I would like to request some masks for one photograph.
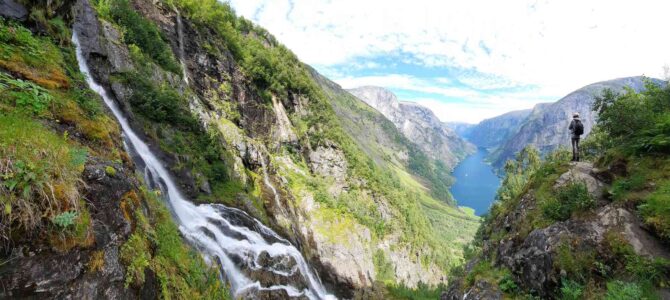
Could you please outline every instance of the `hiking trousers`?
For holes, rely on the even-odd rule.
[[[575,161],[579,161],[579,148],[580,138],[578,137],[572,137],[572,148],[573,156],[572,160]]]

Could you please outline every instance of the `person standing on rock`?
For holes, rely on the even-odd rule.
[[[584,127],[579,117],[579,113],[575,112],[573,115],[573,119],[569,125],[569,129],[571,133],[571,139],[573,156],[572,161],[579,161],[579,147],[580,137],[584,131]]]

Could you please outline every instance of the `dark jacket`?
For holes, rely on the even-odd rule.
[[[574,138],[580,138],[580,135],[576,134],[575,133],[576,125],[576,121],[582,122],[581,121],[579,118],[574,118],[571,122],[569,126],[569,129],[571,133],[571,137]]]

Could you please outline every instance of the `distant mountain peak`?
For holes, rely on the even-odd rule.
[[[442,160],[449,168],[453,168],[456,164],[468,154],[474,152],[474,146],[462,139],[455,131],[439,120],[432,110],[418,103],[406,101],[400,101],[394,93],[387,89],[375,86],[362,86],[362,87],[347,90],[352,94],[383,114],[388,119],[410,140],[414,142],[434,159]]]

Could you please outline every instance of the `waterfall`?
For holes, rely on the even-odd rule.
[[[274,198],[275,202],[275,206],[279,209],[281,208],[280,199],[279,195],[276,189],[271,183],[269,179],[267,164],[266,165],[265,159],[262,155],[258,155],[261,157],[259,158],[263,172],[263,180],[265,185],[272,191]]]
[[[133,130],[115,101],[110,97],[105,89],[93,80],[80,46],[77,32],[73,32],[72,40],[76,48],[76,55],[80,70],[85,76],[89,87],[101,96],[121,126],[127,151],[133,154],[138,168],[144,168],[145,179],[150,186],[160,188],[165,201],[172,212],[182,234],[192,245],[200,251],[207,262],[219,264],[226,279],[231,285],[234,296],[247,297],[270,291],[282,290],[292,297],[306,297],[310,299],[336,299],[333,295],[328,294],[299,251],[286,240],[257,220],[240,210],[219,204],[207,204],[195,205],[187,200],[179,190],[168,170],[148,146]],[[278,196],[275,190],[275,201]]]
[[[183,79],[187,85],[188,84],[189,84],[188,70],[185,62],[184,55],[185,50],[184,49],[183,26],[181,15],[179,10],[175,8],[174,11],[176,12],[177,30],[179,46],[179,52],[180,62],[182,69],[183,75]]]

